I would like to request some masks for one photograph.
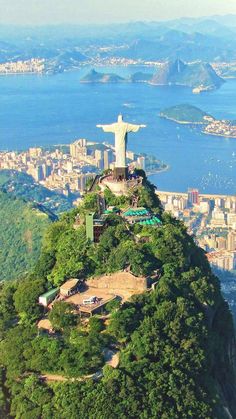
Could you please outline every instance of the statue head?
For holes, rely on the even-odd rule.
[[[123,118],[122,114],[119,114],[118,117],[118,123],[123,122]]]

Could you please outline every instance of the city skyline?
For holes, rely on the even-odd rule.
[[[69,2],[66,0],[44,0],[40,2],[36,0],[11,0],[9,3],[4,0],[0,0],[0,24],[29,25],[61,24],[69,23],[73,24],[114,23],[141,20],[164,20],[175,19],[183,17],[198,17],[218,15],[236,14],[236,4],[235,0],[228,0],[227,3],[222,0],[200,0],[193,6],[193,0],[173,0],[169,1],[159,0],[146,0],[145,3],[140,0],[129,0],[128,2],[124,0],[109,2],[109,7],[104,0],[80,0],[79,2],[72,0]]]

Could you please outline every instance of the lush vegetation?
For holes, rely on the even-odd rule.
[[[223,406],[227,406],[232,416],[236,417],[235,380],[233,365],[233,356],[235,345],[232,319],[228,307],[221,294],[219,281],[212,273],[203,251],[198,248],[182,223],[164,213],[151,185],[145,180],[145,186],[133,192],[141,205],[146,205],[162,218],[162,226],[128,226],[118,215],[109,215],[108,225],[98,244],[93,244],[86,240],[83,221],[86,210],[96,210],[98,200],[96,194],[87,195],[81,208],[72,211],[50,226],[46,234],[41,256],[33,274],[21,282],[2,285],[0,292],[0,324],[1,328],[0,361],[2,372],[0,379],[0,404],[4,417],[56,419],[84,417],[93,418],[161,418],[166,419],[213,418],[222,419],[228,417]],[[55,303],[49,317],[56,331],[53,337],[36,333],[35,320],[42,316],[37,305],[37,296],[52,283],[59,284],[72,274],[82,278],[127,267],[128,265],[135,274],[148,274],[158,268],[161,275],[155,291],[136,296],[121,306],[117,303],[110,304],[108,309],[111,313],[109,320],[105,322],[96,316],[87,323],[79,321],[71,306],[63,302]],[[116,370],[104,364],[104,349],[115,347],[120,351],[120,364]],[[70,379],[65,381],[48,384],[40,380],[40,374],[59,374]],[[127,197],[116,198],[106,191],[106,197],[109,203],[116,199],[116,205],[127,205]],[[103,376],[97,382],[83,376],[101,371],[103,366]],[[81,225],[76,231],[73,227],[75,216],[81,217]],[[81,378],[73,381],[69,377]]]
[[[144,234],[146,230],[141,228],[128,228],[125,222],[121,217],[114,214],[107,217],[107,228],[102,236],[98,245],[91,244],[86,238],[85,226],[83,224],[75,230],[73,226],[76,213],[83,221],[86,211],[98,211],[98,201],[96,192],[86,195],[82,206],[61,217],[59,221],[52,224],[47,231],[43,245],[42,253],[36,268],[36,274],[43,277],[54,285],[59,285],[67,279],[71,277],[86,278],[93,275],[115,272],[130,266],[134,274],[139,275],[148,275],[152,273],[155,267],[160,266],[160,262],[153,248],[150,244],[144,245],[141,243],[137,243],[136,234],[139,229]],[[132,197],[135,196],[140,206],[145,206],[153,210],[154,213],[160,215],[162,211],[159,200],[155,193],[153,186],[146,179],[146,185],[134,190],[131,197],[115,197],[109,190],[105,191],[105,197],[108,204],[120,207],[126,207],[130,204]],[[151,229],[147,227],[147,233]]]
[[[40,254],[41,243],[43,235],[50,223],[50,215],[44,210],[36,205],[27,203],[21,199],[17,199],[6,193],[0,192],[0,216],[1,220],[0,227],[0,263],[1,269],[0,276],[0,280],[5,280],[18,279],[23,276],[33,268]]]
[[[182,104],[180,105],[174,106],[166,109],[160,112],[160,116],[180,123],[204,124],[207,124],[207,122],[204,118],[204,117],[209,116],[207,113],[196,107],[188,104]]]
[[[56,192],[50,190],[35,182],[33,178],[25,173],[19,172],[12,170],[0,170],[0,190],[10,193],[12,196],[41,204],[49,211],[51,211],[56,214],[58,214],[64,211],[68,211],[72,206],[72,201],[63,195]]]

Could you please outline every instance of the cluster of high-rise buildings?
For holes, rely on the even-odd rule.
[[[216,195],[209,195],[199,194],[198,189],[189,189],[187,193],[163,192],[158,192],[165,210],[170,212],[176,217],[184,221],[188,228],[190,234],[194,235],[196,242],[207,252],[207,256],[212,266],[225,270],[232,270],[236,269],[236,196]]]
[[[91,144],[89,148],[87,139],[81,139],[76,141],[70,145],[70,154],[71,158],[77,161],[83,161],[88,164],[92,166],[96,167],[100,170],[108,170],[111,164],[114,160],[114,154],[113,150],[109,147],[104,149],[104,147],[99,148],[99,144],[95,144],[92,153],[91,150]]]
[[[36,182],[38,182],[48,188],[66,194],[70,192],[74,193],[79,192],[83,192],[86,188],[87,181],[96,176],[97,170],[101,168],[101,163],[97,155],[95,157],[96,150],[90,156],[87,150],[87,141],[82,139],[77,141],[69,147],[61,148],[57,148],[49,150],[38,147],[30,148],[26,151],[20,153],[14,152],[0,152],[0,169],[9,169],[24,172],[32,176]]]

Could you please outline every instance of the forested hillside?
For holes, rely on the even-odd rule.
[[[175,106],[163,110],[160,112],[160,116],[180,123],[204,124],[210,123],[204,118],[207,117],[211,117],[207,113],[196,107],[188,104],[183,104]]]
[[[48,213],[38,206],[13,197],[9,193],[0,192],[0,277],[0,281],[5,280],[19,279],[24,276],[27,272],[31,271],[39,256],[40,252],[42,238],[45,231],[48,227],[51,221]]]
[[[72,201],[68,198],[62,194],[50,190],[41,185],[33,179],[33,177],[25,173],[14,170],[0,170],[0,189],[1,191],[10,193],[13,196],[17,198],[21,198],[29,202],[35,202],[44,206],[47,210],[57,214],[64,211],[68,211],[72,206]]]
[[[62,419],[79,417],[93,419],[139,418],[184,419],[224,419],[236,417],[235,344],[233,322],[229,309],[222,296],[218,279],[212,273],[204,252],[196,246],[183,224],[163,212],[153,186],[146,181],[145,185],[133,191],[140,204],[151,209],[162,221],[158,226],[130,225],[120,216],[113,214],[107,216],[107,227],[97,244],[86,239],[84,221],[85,212],[97,210],[98,201],[95,193],[88,194],[80,208],[66,214],[50,226],[45,236],[41,256],[32,274],[19,283],[5,284],[0,291],[0,331],[1,335],[0,352],[0,362],[2,374],[0,405],[3,417],[22,419]],[[37,304],[38,296],[53,284],[58,285],[71,276],[86,278],[102,273],[125,269],[128,265],[136,275],[148,275],[158,268],[160,276],[155,290],[138,295],[120,305],[107,307],[108,317],[93,317],[87,322],[77,316],[69,303],[57,301],[47,315],[57,333],[52,336],[39,334],[34,323],[43,317],[43,308]],[[120,362],[117,369],[105,364],[104,348],[119,350]],[[106,190],[105,195],[107,203],[126,207],[130,197],[116,197]],[[50,383],[42,381],[42,374],[59,374],[60,381]],[[95,381],[85,375],[100,372]],[[75,229],[74,222],[78,217],[80,222]]]

